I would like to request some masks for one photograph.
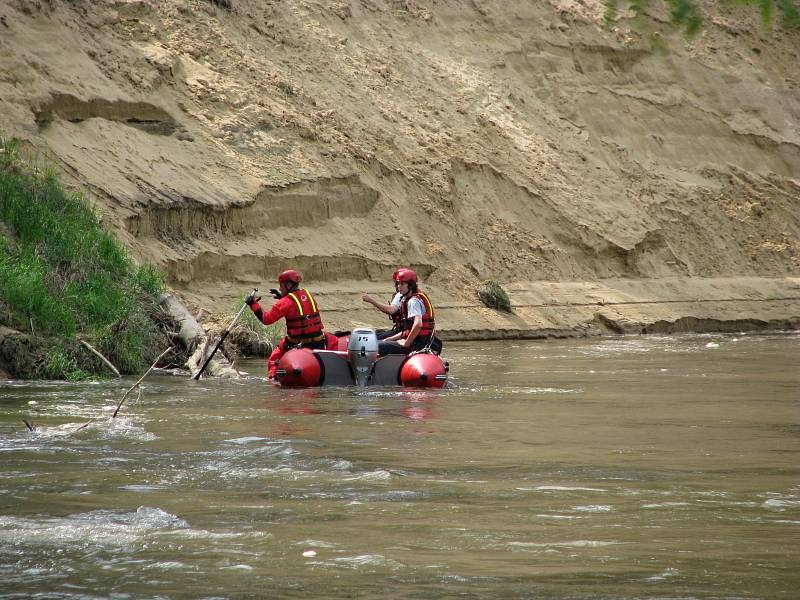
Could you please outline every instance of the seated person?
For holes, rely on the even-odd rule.
[[[390,316],[393,323],[392,329],[384,329],[376,331],[378,339],[381,340],[392,336],[402,331],[402,318],[401,311],[402,295],[398,290],[399,282],[397,278],[400,268],[394,271],[393,277],[395,292],[389,304],[384,304],[365,292],[362,296],[362,300],[373,305],[382,312]]]
[[[398,291],[402,296],[400,311],[402,322],[402,330],[384,339],[379,345],[379,355],[396,354],[408,354],[428,347],[436,353],[441,353],[442,343],[435,335],[435,328],[434,309],[427,295],[418,288],[416,273],[410,269],[400,269],[397,274]]]

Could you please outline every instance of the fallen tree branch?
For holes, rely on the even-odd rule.
[[[118,404],[112,416],[112,419],[116,417],[122,405],[129,394],[133,390],[137,387],[157,364],[161,358],[174,348],[171,346],[159,355],[159,356],[145,373],[132,387],[127,390]],[[101,417],[96,417],[91,419],[75,430],[77,432],[87,427],[92,423]],[[139,396],[141,398],[141,392]]]
[[[214,337],[209,336],[203,339],[195,351],[188,359],[184,366],[188,367],[194,379],[201,370],[202,365],[206,363],[210,349],[218,340]],[[206,376],[235,377],[239,374],[230,366],[226,357],[222,355],[209,362],[206,368]]]
[[[193,377],[201,371],[201,367],[207,359],[207,354],[212,337],[203,328],[189,311],[174,295],[165,294],[158,300],[165,313],[181,328],[173,339],[190,354],[186,362],[183,366],[189,369]],[[238,372],[232,369],[225,358],[218,357],[207,365],[209,375],[213,375],[225,377],[238,377]],[[202,316],[203,308],[197,315]]]
[[[194,317],[179,300],[172,295],[168,294],[163,294],[158,301],[160,305],[166,313],[180,328],[177,336],[182,346],[186,348],[190,352],[195,349],[199,342],[206,337],[205,331],[197,322]]]
[[[121,378],[121,375],[115,366],[98,351],[94,348],[87,342],[83,340],[79,342],[91,352],[101,359],[101,361],[113,371],[117,377],[117,378]]]
[[[122,405],[130,392],[136,388],[153,369],[156,366],[160,359],[173,349],[171,345],[164,352],[163,351],[145,373],[132,387],[127,390],[118,404],[117,407],[112,416],[112,419],[116,417]]]

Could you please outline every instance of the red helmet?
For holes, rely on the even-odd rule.
[[[398,282],[398,276],[400,272],[400,271],[404,269],[403,267],[398,267],[393,273],[392,278],[394,282]]]
[[[397,271],[396,281],[400,282],[411,283],[411,282],[416,283],[417,281],[417,275],[412,269],[408,268],[402,268]]]
[[[302,279],[301,273],[296,270],[290,269],[281,273],[278,278],[278,282],[282,284],[288,282],[292,282],[296,284],[300,283]]]

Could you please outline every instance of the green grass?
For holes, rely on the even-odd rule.
[[[484,283],[484,287],[478,291],[478,297],[483,304],[490,308],[506,312],[512,312],[512,309],[509,297],[502,287],[495,281],[489,280]]]
[[[778,16],[780,26],[787,30],[800,30],[800,12],[791,0],[723,0],[714,10],[720,12],[725,12],[738,5],[751,7],[759,11],[765,29],[770,29]],[[706,20],[703,6],[696,0],[661,0],[669,10],[671,20],[674,25],[682,29],[689,38],[696,36],[702,29]],[[630,8],[637,15],[645,15],[651,0],[605,0],[607,22],[614,22],[620,14],[620,9]]]
[[[48,353],[43,364],[42,373],[46,378],[53,379],[65,379],[69,381],[79,381],[92,378],[92,374],[80,368],[69,352],[63,348],[53,347]]]
[[[99,216],[84,195],[66,190],[59,182],[52,167],[41,168],[35,162],[23,160],[19,155],[16,142],[0,138],[0,219],[5,225],[0,236],[0,302],[4,305],[1,313],[6,325],[39,336],[72,340],[79,336],[88,340],[124,373],[137,372],[157,355],[165,341],[150,317],[155,309],[157,296],[164,288],[162,276],[150,265],[136,267],[121,244],[100,226]],[[79,378],[85,374],[67,354],[56,352],[42,364],[39,375],[51,378]]]

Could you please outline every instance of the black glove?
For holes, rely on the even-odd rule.
[[[252,307],[253,304],[259,302],[261,298],[260,297],[256,297],[256,293],[255,295],[256,290],[254,290],[248,294],[245,298],[245,302],[247,305]]]
[[[282,297],[281,292],[274,288],[269,290],[272,295],[277,299],[281,299]]]

